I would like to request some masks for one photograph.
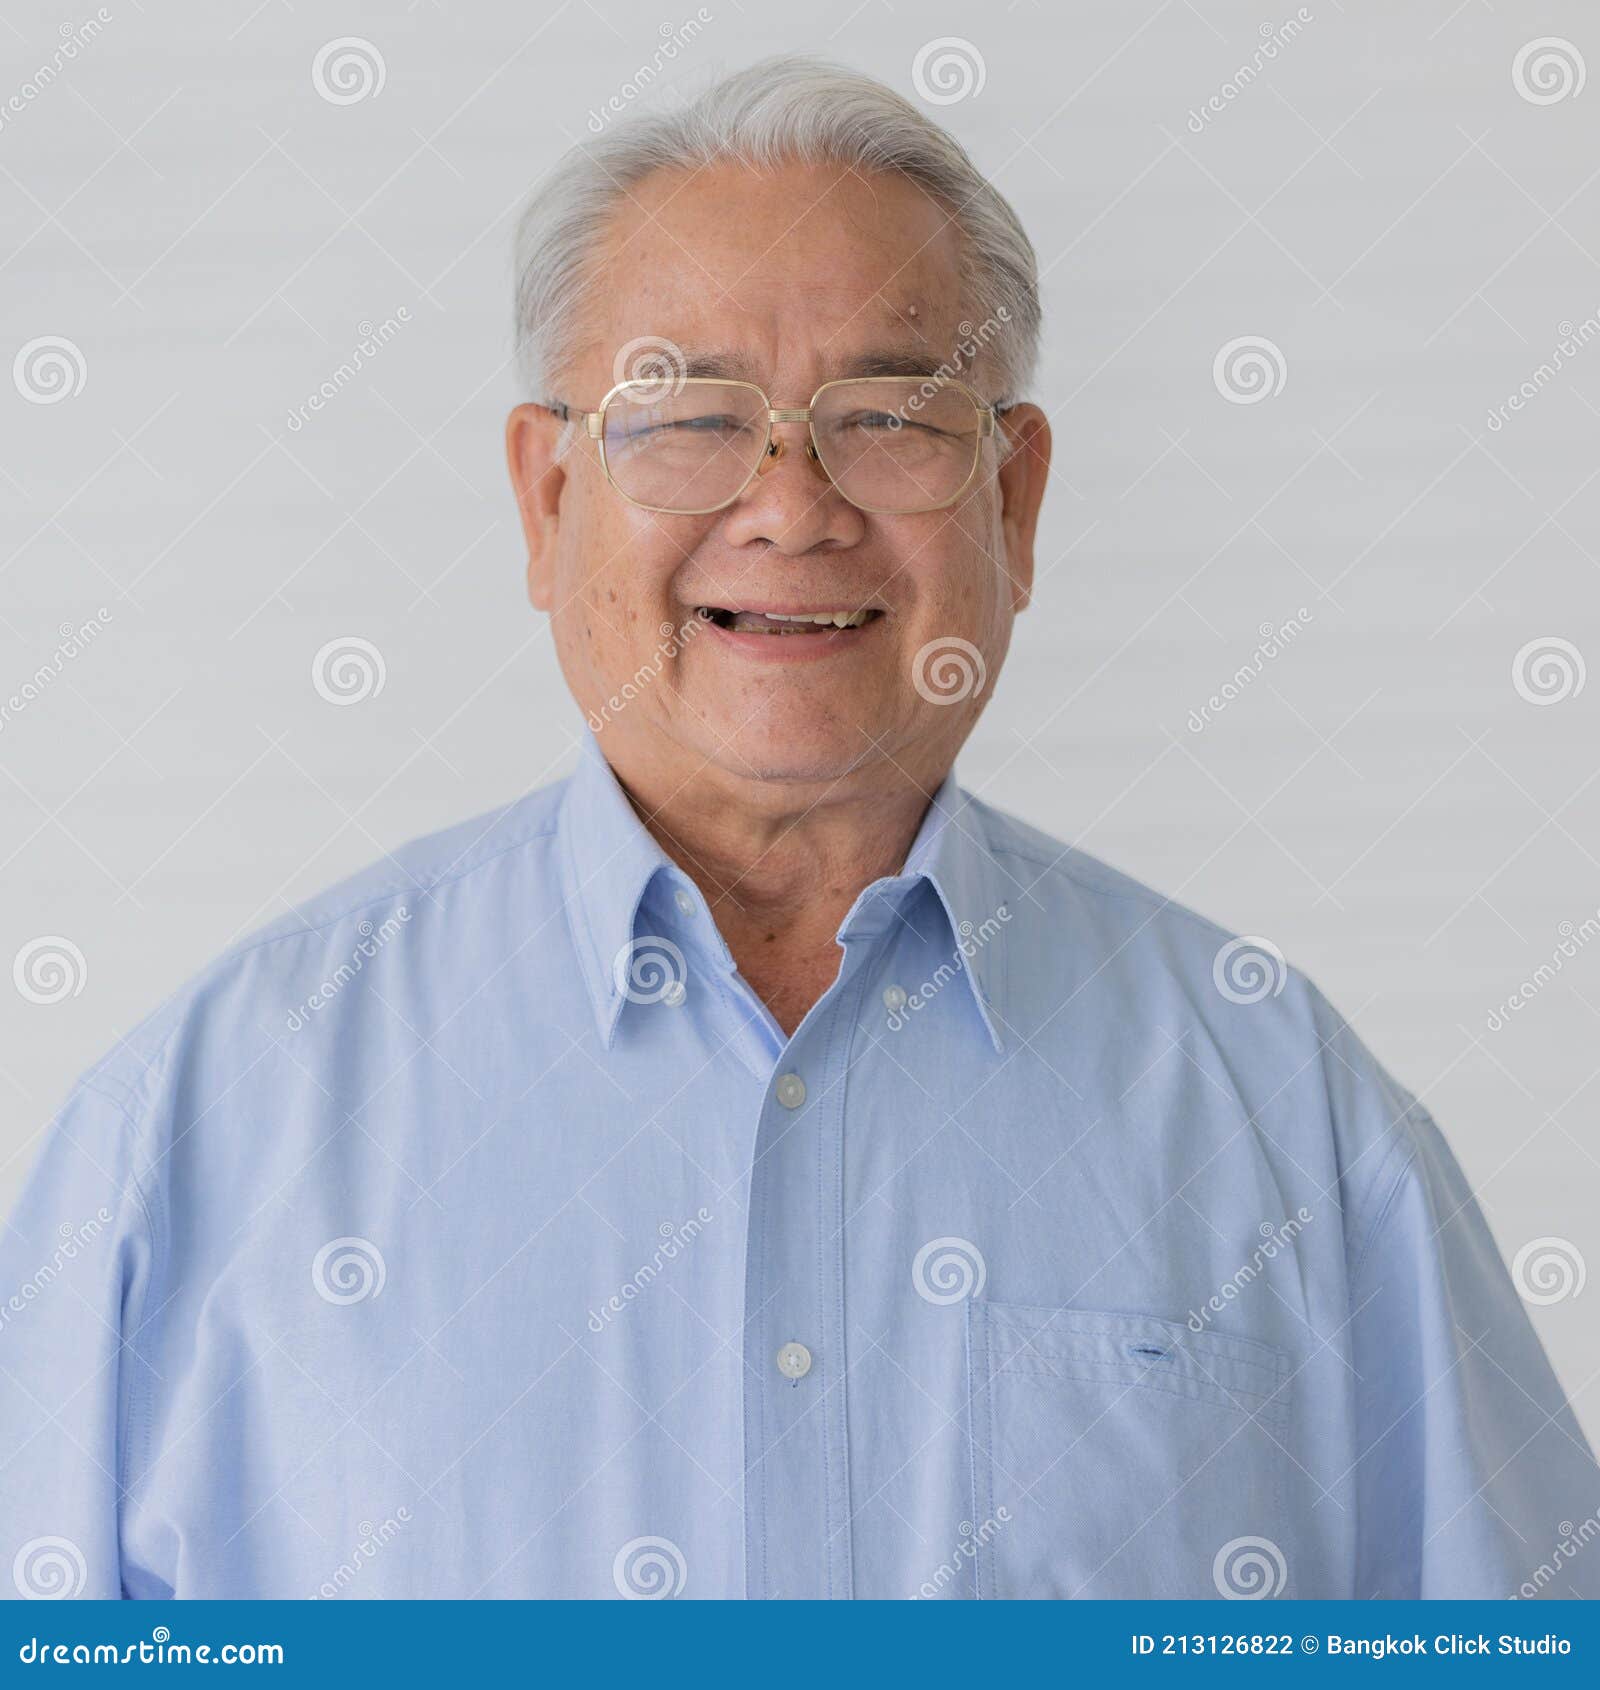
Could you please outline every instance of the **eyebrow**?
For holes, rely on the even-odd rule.
[[[847,360],[835,379],[882,376],[922,377],[931,372],[934,363],[927,352],[910,349],[878,348],[861,352]],[[683,367],[684,374],[690,378],[750,381],[763,386],[762,375],[744,354],[730,350],[687,355]]]

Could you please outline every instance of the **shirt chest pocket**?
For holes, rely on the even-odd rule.
[[[977,1595],[984,1598],[1199,1598],[1287,1594],[1281,1540],[1289,1359],[1275,1347],[1151,1317],[1016,1305],[977,1299],[966,1305],[974,1491]]]

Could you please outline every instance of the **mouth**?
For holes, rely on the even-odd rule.
[[[796,611],[762,611],[736,607],[698,606],[695,613],[700,619],[728,632],[763,635],[778,638],[813,638],[861,628],[882,617],[883,611],[874,607],[800,610]]]

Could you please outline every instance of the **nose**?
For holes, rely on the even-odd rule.
[[[814,454],[806,423],[784,419],[773,423],[773,437],[755,476],[725,516],[725,534],[732,544],[766,540],[786,555],[800,555],[822,546],[840,548],[858,544],[865,531],[864,517],[834,487]]]

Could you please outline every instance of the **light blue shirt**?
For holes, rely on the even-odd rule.
[[[839,976],[789,1039],[741,978],[697,890],[642,828],[591,737],[573,779],[403,850],[224,956],[89,1071],[48,1136],[0,1255],[0,1557],[22,1594],[158,1597],[1420,1597],[1600,1594],[1600,1549],[1562,1557],[1563,1530],[1600,1506],[1600,1478],[1462,1175],[1422,1105],[1389,1077],[1313,987],[1260,940],[1242,940],[944,783],[899,874],[864,889],[839,929]]]

